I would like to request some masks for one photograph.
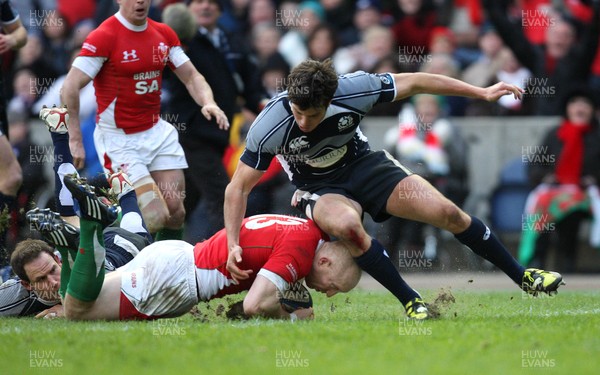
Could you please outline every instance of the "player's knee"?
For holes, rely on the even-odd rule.
[[[150,233],[155,233],[164,227],[165,227],[169,219],[169,213],[167,209],[157,200],[156,204],[152,205],[148,205],[141,210],[143,218],[147,228]]]
[[[244,298],[243,305],[244,314],[249,317],[262,315],[262,310],[259,304],[254,301],[250,301]]]
[[[173,207],[169,205],[169,213],[168,226],[173,228],[177,228],[183,226],[185,220],[185,216],[186,212],[182,202],[181,202]]]
[[[350,211],[336,216],[332,226],[332,235],[339,238],[350,242],[362,249],[368,248],[366,241],[367,236],[359,216],[356,212]]]
[[[465,215],[461,209],[451,202],[448,202],[442,206],[441,212],[442,220],[444,224],[445,229],[452,231],[461,230],[469,224],[464,220]]]

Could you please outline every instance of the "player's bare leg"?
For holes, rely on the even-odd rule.
[[[348,242],[351,254],[355,257],[359,256],[369,249],[371,242],[371,238],[364,229],[361,218],[362,213],[362,209],[358,203],[344,196],[337,194],[325,194],[316,201],[313,213],[313,219],[323,231],[337,238],[344,240]]]
[[[425,319],[429,317],[429,313],[420,295],[403,280],[387,255],[384,248],[377,240],[370,237],[366,232],[362,224],[361,216],[362,210],[358,203],[348,198],[338,194],[325,194],[316,201],[313,211],[313,219],[323,231],[347,243],[348,248],[359,266],[395,295],[405,307],[408,317],[418,319]]]
[[[185,218],[185,209],[183,203],[185,196],[185,178],[182,170],[164,170],[160,171],[154,171],[150,173],[157,184],[168,210],[168,216],[165,222],[163,229],[158,233],[157,240],[172,239],[181,239],[183,232],[183,226]]]
[[[133,183],[138,199],[138,204],[143,217],[149,232],[152,234],[156,233],[165,226],[169,216],[167,205],[157,185],[151,177],[147,176]]]
[[[94,301],[88,302],[78,299],[67,292],[64,302],[65,312],[66,319],[77,320],[119,320],[119,315],[122,271],[118,269],[113,272],[109,273],[104,279],[99,295]]]
[[[420,176],[413,174],[400,181],[387,201],[386,210],[389,214],[399,217],[421,222],[424,222],[449,231],[454,234],[460,233],[467,229],[471,222],[471,218],[451,201],[444,196],[427,181]]]

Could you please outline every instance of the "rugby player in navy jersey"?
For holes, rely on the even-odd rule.
[[[348,242],[357,263],[398,298],[405,308],[408,318],[425,319],[431,316],[421,296],[402,279],[379,242],[367,234],[362,223],[363,212],[368,212],[375,221],[383,221],[392,215],[433,225],[451,232],[462,243],[498,267],[527,293],[555,293],[562,280],[561,274],[535,269],[526,269],[515,260],[497,238],[481,220],[464,212],[420,176],[414,174],[384,151],[371,151],[366,137],[359,128],[359,123],[375,104],[402,99],[420,93],[467,97],[494,102],[506,94],[521,99],[524,89],[501,82],[483,89],[446,76],[425,73],[375,74],[360,72],[337,76],[330,59],[323,62],[308,60],[295,67],[287,79],[288,89],[272,99],[253,123],[248,133],[246,147],[236,171],[226,191],[224,208],[229,250],[228,269],[237,280],[247,279],[251,271],[237,267],[243,256],[239,241],[239,232],[246,206],[247,196],[269,165],[273,157],[277,157],[297,190],[291,201],[329,235]]]

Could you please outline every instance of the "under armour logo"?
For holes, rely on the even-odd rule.
[[[136,53],[136,52],[135,48],[134,50],[131,50],[131,52],[127,51],[123,51],[123,61],[132,61],[139,60]],[[128,59],[131,58],[131,60]]]
[[[491,233],[490,229],[486,226],[486,230],[484,235],[483,238],[484,241],[488,240],[490,237]]]

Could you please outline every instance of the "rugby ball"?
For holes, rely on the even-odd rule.
[[[310,293],[306,287],[300,282],[294,283],[289,285],[291,286],[284,292],[279,292],[280,296],[279,300],[281,305],[283,309],[289,313],[291,313],[299,309],[304,309],[309,308],[313,306],[313,302]]]

